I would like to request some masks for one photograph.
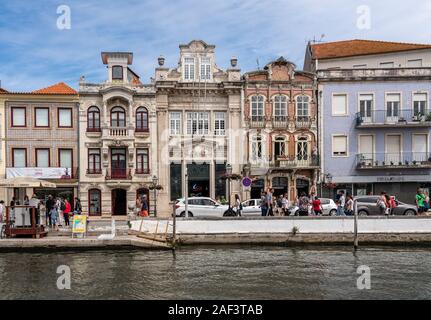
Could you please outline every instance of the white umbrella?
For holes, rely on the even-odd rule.
[[[1,179],[0,182],[0,187],[11,188],[38,188],[42,187],[47,188],[56,188],[56,184],[54,183],[39,179],[30,177],[13,177],[15,178]]]

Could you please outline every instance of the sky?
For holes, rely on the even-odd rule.
[[[85,75],[87,82],[99,83],[106,80],[106,70],[101,61],[100,51],[129,51],[134,53],[133,70],[141,76],[142,82],[149,83],[161,54],[166,58],[165,66],[177,67],[179,57],[179,45],[198,38],[216,46],[216,63],[220,68],[227,69],[231,57],[236,56],[243,72],[254,70],[281,56],[297,64],[298,69],[302,69],[305,49],[308,41],[313,39],[327,41],[354,39],[365,39],[425,43],[431,43],[431,0],[381,0],[377,1],[353,0],[99,0],[0,0],[0,78],[3,88],[12,91],[30,91],[62,81],[77,89],[80,76]],[[59,29],[56,22],[63,12],[57,13],[57,8],[63,4],[70,8],[70,29]],[[363,24],[364,18],[370,23]]]

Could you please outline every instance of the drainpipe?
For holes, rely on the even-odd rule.
[[[78,159],[77,163],[78,163],[77,177],[78,181],[77,192],[77,197],[80,198],[80,170],[81,166],[80,147],[81,138],[80,131],[80,113],[79,115],[80,107],[80,103],[78,102],[76,103],[77,113],[77,122],[78,142],[78,148],[77,146]]]

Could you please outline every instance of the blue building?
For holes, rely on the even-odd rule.
[[[414,68],[331,69],[318,71],[319,84],[320,140],[322,159],[322,170],[320,190],[323,196],[334,196],[339,189],[354,195],[378,194],[383,190],[407,203],[414,203],[414,198],[417,188],[421,187],[427,191],[431,184],[431,164],[430,145],[431,123],[430,97],[431,87],[431,68],[418,67]]]

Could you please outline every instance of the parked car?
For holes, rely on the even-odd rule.
[[[373,215],[381,215],[380,210],[377,204],[378,196],[359,196],[355,198],[358,205],[358,215],[364,216]],[[412,216],[417,215],[417,209],[415,205],[406,204],[400,201],[396,200],[396,206],[393,213],[395,215],[401,215]]]
[[[242,208],[243,206],[242,215],[245,216],[261,216],[261,206],[260,208],[261,199],[252,199],[242,202]]]
[[[222,205],[213,199],[208,197],[189,197],[188,200],[188,213],[189,217],[222,217],[227,214],[229,209],[228,205]],[[176,216],[181,217],[186,217],[185,208],[185,199],[183,198],[177,200],[176,205]]]
[[[322,215],[333,216],[335,216],[337,212],[337,206],[333,200],[328,198],[319,198],[323,211],[322,210]],[[296,204],[289,208],[290,215],[297,215],[297,210],[298,212],[299,208]],[[310,203],[309,210],[309,215],[312,211],[312,207]]]

